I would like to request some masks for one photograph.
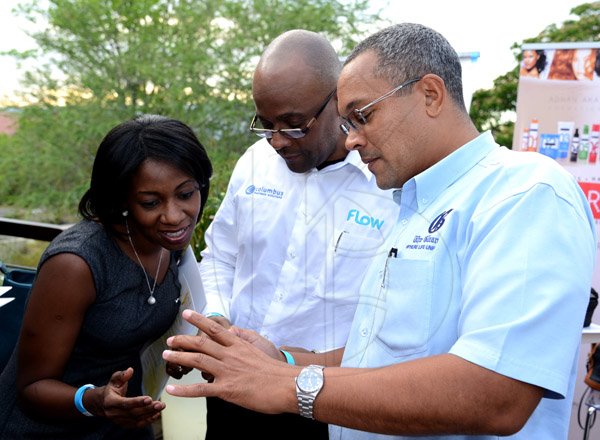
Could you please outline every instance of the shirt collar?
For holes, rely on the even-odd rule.
[[[459,179],[470,170],[494,149],[498,147],[490,131],[486,131],[453,152],[435,164],[413,178],[406,184],[414,185],[416,192],[417,211],[421,212],[447,188]]]
[[[369,182],[374,177],[372,173],[368,170],[368,165],[362,162],[360,155],[357,150],[351,150],[347,155],[344,161],[339,162],[326,167],[318,172],[323,173],[333,171],[347,165],[353,166],[363,173],[363,174]]]

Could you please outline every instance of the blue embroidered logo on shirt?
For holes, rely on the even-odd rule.
[[[352,209],[348,211],[347,218],[347,222],[353,218],[354,218],[355,223],[365,226],[371,226],[371,228],[376,228],[380,230],[384,223],[384,221],[367,215],[361,215],[360,211],[356,209]]]
[[[253,194],[255,195],[266,196],[281,199],[283,198],[284,192],[273,188],[266,188],[262,186],[257,188],[255,185],[251,185],[246,188],[245,192],[248,196]]]
[[[445,217],[454,209],[450,209],[446,211],[445,211],[439,215],[433,220],[428,229],[429,233],[433,233],[437,231],[442,227],[445,222]]]

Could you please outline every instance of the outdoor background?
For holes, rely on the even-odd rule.
[[[209,152],[215,169],[211,193],[195,242],[197,253],[202,246],[202,232],[218,207],[237,157],[255,140],[247,128],[254,109],[251,99],[251,76],[258,57],[268,42],[287,29],[304,28],[325,34],[343,57],[365,36],[389,24],[404,21],[422,22],[445,34],[458,52],[478,52],[480,56],[468,69],[464,88],[474,92],[470,112],[480,130],[491,129],[501,145],[511,145],[521,43],[536,41],[594,41],[599,39],[600,2],[580,4],[575,1],[548,2],[540,1],[521,2],[510,0],[503,2],[431,1],[425,6],[402,1],[260,0],[140,0],[134,1],[84,0],[26,1],[5,0],[1,3],[0,112],[5,128],[0,136],[0,216],[64,224],[77,221],[76,205],[87,186],[94,153],[103,135],[113,126],[140,113],[158,113],[180,119],[192,126]]]

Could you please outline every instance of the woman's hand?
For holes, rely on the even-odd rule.
[[[176,379],[180,379],[185,375],[192,371],[192,368],[168,362],[167,361],[166,366],[166,370],[167,374]]]
[[[148,396],[126,397],[128,382],[133,377],[133,368],[126,369],[128,370],[115,372],[106,386],[87,391],[84,395],[84,405],[93,415],[106,417],[117,424],[126,428],[140,428],[149,425],[159,418],[161,411],[167,406],[162,402],[153,400]]]

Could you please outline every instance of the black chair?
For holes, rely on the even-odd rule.
[[[0,269],[4,276],[3,285],[13,287],[10,291],[5,294],[0,298],[16,298],[0,307],[0,373],[4,368],[14,349],[20,330],[27,300],[36,274],[35,269],[15,266],[8,266],[0,262]],[[32,239],[42,241],[51,241],[70,225],[59,225],[0,217],[0,235]]]
[[[3,286],[11,286],[11,290],[2,296],[2,298],[15,298],[0,308],[0,372],[3,370],[11,355],[19,335],[26,304],[36,273],[35,269],[21,268],[10,268],[0,262],[0,270],[4,275]]]

